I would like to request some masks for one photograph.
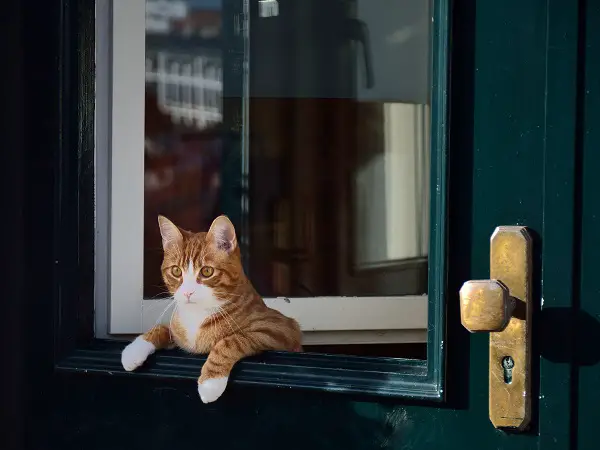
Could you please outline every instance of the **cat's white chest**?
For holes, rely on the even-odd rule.
[[[200,327],[205,320],[213,314],[212,310],[199,307],[193,304],[185,304],[179,306],[177,311],[178,321],[184,335],[184,342],[181,343],[188,349],[194,351],[196,348],[197,339]]]

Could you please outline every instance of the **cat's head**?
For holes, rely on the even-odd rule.
[[[241,262],[234,226],[226,216],[222,215],[214,220],[208,232],[193,233],[181,229],[165,217],[159,216],[158,220],[161,234],[164,253],[163,262],[161,268],[164,283],[177,302],[181,304],[195,304],[202,308],[212,308],[223,305],[227,301],[232,298],[232,294],[236,287],[246,281]]]

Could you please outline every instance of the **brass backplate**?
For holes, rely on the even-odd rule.
[[[501,281],[508,289],[514,303],[514,308],[507,326],[503,331],[490,333],[489,416],[495,428],[509,428],[522,430],[528,426],[531,418],[531,352],[532,280],[532,238],[525,226],[502,226],[495,229],[491,239],[490,266],[490,278]]]

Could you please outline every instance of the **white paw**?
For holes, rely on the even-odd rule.
[[[209,379],[198,385],[198,392],[203,403],[209,403],[213,402],[219,398],[225,390],[228,382],[228,377],[223,377],[219,378],[215,378]]]
[[[155,346],[151,343],[143,339],[143,336],[138,336],[135,340],[125,347],[122,353],[121,358],[122,366],[126,371],[130,371],[134,370],[142,364],[144,363],[148,356],[155,352]]]

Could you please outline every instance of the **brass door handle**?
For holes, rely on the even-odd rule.
[[[472,333],[481,332],[499,332],[504,330],[508,324],[514,307],[515,301],[509,294],[509,290],[500,280],[478,280],[474,281],[467,281],[462,287],[460,291],[461,322],[464,327]]]
[[[460,291],[460,300],[461,322],[466,329],[473,333],[490,332],[489,375],[489,415],[493,425],[497,428],[506,428],[522,430],[528,426],[531,418],[531,365],[532,257],[532,238],[525,226],[500,226],[493,232],[490,242],[490,280],[466,281]]]

